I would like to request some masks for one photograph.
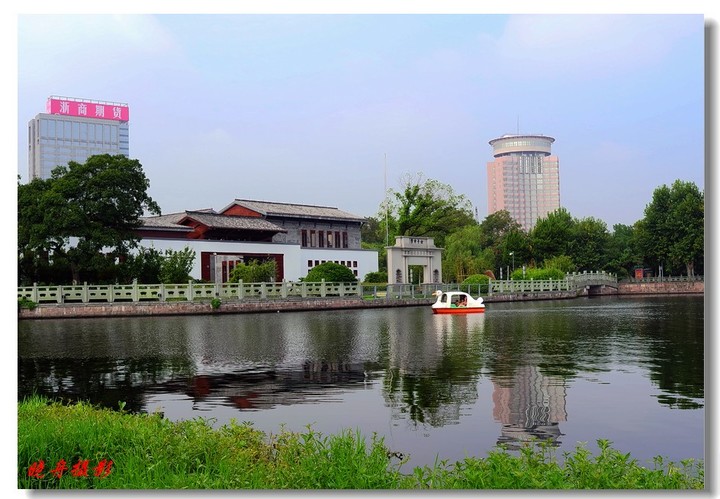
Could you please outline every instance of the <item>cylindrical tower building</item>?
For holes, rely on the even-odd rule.
[[[559,181],[559,159],[551,154],[551,146],[555,138],[543,135],[512,135],[508,134],[490,141],[495,159],[487,163],[488,181],[488,215],[501,210],[506,210],[528,232],[534,227],[537,220],[560,208]]]

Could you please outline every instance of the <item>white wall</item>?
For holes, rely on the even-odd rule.
[[[179,251],[187,247],[195,251],[196,257],[190,276],[197,279],[201,278],[201,265],[200,256],[202,252],[236,253],[263,253],[282,254],[284,261],[284,276],[286,281],[295,281],[307,275],[308,270],[307,261],[357,261],[358,278],[362,279],[368,272],[376,272],[378,268],[378,252],[373,250],[324,249],[314,248],[302,248],[298,245],[292,244],[220,241],[181,239],[147,239],[140,240],[140,245],[147,248],[152,247],[162,252],[168,249]]]

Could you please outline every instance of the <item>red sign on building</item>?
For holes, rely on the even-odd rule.
[[[87,100],[70,99],[57,97],[50,97],[47,102],[47,113],[71,116],[122,121],[129,121],[129,107],[124,104],[99,102]]]

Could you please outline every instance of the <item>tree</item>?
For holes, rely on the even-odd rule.
[[[185,283],[191,280],[190,273],[193,267],[195,259],[195,251],[186,246],[183,250],[175,251],[171,249],[167,249],[162,260],[159,276],[160,282],[164,284],[174,284]]]
[[[652,202],[646,206],[643,219],[636,224],[638,247],[645,261],[654,266],[662,264],[668,273],[680,271],[683,267],[688,275],[694,275],[696,265],[702,266],[704,255],[704,195],[694,183],[677,180],[669,187],[664,185],[654,190]]]
[[[149,183],[138,160],[133,160],[121,155],[93,155],[83,164],[72,161],[67,165],[55,168],[50,179],[34,181],[18,188],[19,255],[27,256],[47,253],[48,260],[68,262],[73,281],[80,281],[81,273],[92,275],[114,263],[116,258],[128,256],[129,250],[138,246],[139,238],[134,231],[141,226],[140,218],[146,211],[152,214],[160,214],[160,208],[147,193]]]
[[[332,262],[327,262],[316,266],[311,269],[303,280],[307,282],[319,282],[323,281],[330,282],[356,282],[357,279],[349,268],[343,265]]]
[[[553,212],[549,213],[547,217],[539,219],[530,233],[530,237],[533,253],[533,257],[538,265],[542,263],[546,258],[563,255],[572,255],[570,244],[573,236],[573,230],[575,222],[568,211],[562,207]]]
[[[625,278],[632,274],[633,270],[638,264],[642,263],[642,259],[638,256],[636,231],[634,227],[622,224],[615,224],[609,238],[606,258],[607,258],[604,270],[615,274],[620,278]]]
[[[570,257],[566,255],[560,255],[545,260],[543,268],[546,269],[556,269],[566,274],[577,270],[577,268]]]
[[[160,276],[164,258],[162,253],[154,247],[148,248],[141,247],[136,254],[129,255],[121,266],[118,272],[119,280],[126,282],[131,282],[136,279],[138,283],[145,284],[153,284],[161,282]],[[178,282],[187,282],[185,280]]]
[[[481,233],[481,245],[484,247],[498,247],[506,236],[511,232],[521,230],[521,225],[513,219],[507,210],[500,210],[489,215],[480,223]]]
[[[482,273],[486,270],[494,268],[494,256],[491,248],[483,248],[481,244],[482,234],[481,226],[475,225],[468,225],[448,235],[443,254],[443,267],[444,281],[462,282],[469,275]]]
[[[483,247],[490,248],[494,256],[494,266],[489,268],[499,269],[509,267],[514,262],[530,262],[532,258],[528,236],[519,223],[515,221],[507,210],[500,210],[489,215],[480,223],[481,233],[480,240]]]
[[[395,192],[394,196],[397,202],[397,235],[410,236],[433,237],[436,246],[443,247],[447,235],[467,225],[478,224],[473,215],[472,206],[465,196],[456,194],[450,186],[431,179],[425,181],[420,173],[414,177],[410,176],[405,178],[402,192]]]
[[[610,237],[608,232],[606,222],[592,217],[588,217],[583,219],[573,221],[571,233],[571,241],[569,245],[569,255],[576,266],[578,271],[596,271],[602,269],[605,265],[607,261],[607,254]]]

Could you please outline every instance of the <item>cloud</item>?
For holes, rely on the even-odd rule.
[[[125,16],[121,15],[21,15],[18,20],[18,36],[22,50],[19,60],[20,78],[25,74],[32,73],[34,68],[42,68],[43,74],[63,74],[68,72],[68,68],[75,68],[79,72],[90,69],[97,71],[112,69],[122,71],[123,67],[119,62],[158,57],[173,58],[178,56],[173,38],[163,27],[154,16],[140,15]]]
[[[623,71],[641,71],[646,68],[663,62],[678,41],[702,26],[699,16],[683,15],[519,15],[509,17],[504,31],[497,43],[497,65],[523,78],[557,77],[584,80],[607,76],[614,77]]]

